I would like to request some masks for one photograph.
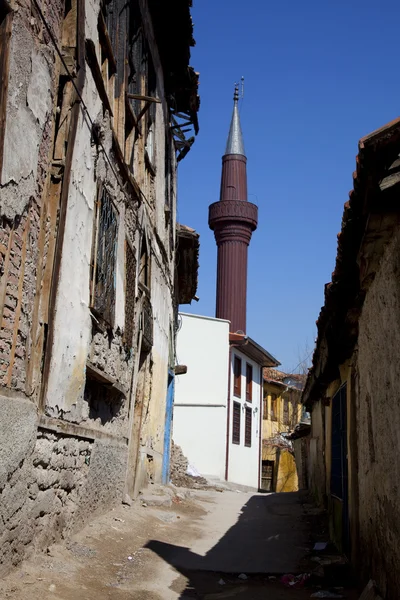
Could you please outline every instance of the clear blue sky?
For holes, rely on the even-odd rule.
[[[214,316],[217,251],[213,235],[208,226],[208,205],[219,199],[221,162],[231,117],[234,82],[245,76],[245,95],[241,108],[241,119],[247,157],[249,200],[259,205],[259,224],[249,247],[247,333],[281,361],[283,368],[290,371],[297,365],[306,346],[311,350],[316,336],[315,323],[322,305],[324,284],[330,280],[336,257],[336,236],[340,229],[343,206],[351,189],[358,139],[400,115],[400,77],[398,67],[400,7],[396,1],[357,0],[269,2],[265,0],[195,0],[192,12],[196,45],[192,52],[192,65],[200,74],[200,131],[193,148],[179,166],[178,220],[200,232],[199,303],[181,307],[183,311]]]

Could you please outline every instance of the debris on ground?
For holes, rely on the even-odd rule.
[[[248,578],[246,574],[242,573],[239,576],[238,574],[238,578],[242,580],[247,580]]]
[[[178,487],[183,487],[195,489],[198,488],[209,488],[209,484],[205,478],[201,476],[194,476],[187,473],[189,465],[188,459],[184,455],[180,447],[172,441],[171,448],[170,479],[173,484]],[[191,472],[194,472],[193,467]]]
[[[224,585],[227,583],[221,578],[218,582],[219,585]]]
[[[281,582],[287,587],[292,587],[296,589],[303,588],[308,580],[310,579],[310,573],[305,573],[297,575],[290,574],[286,574],[281,577]]]

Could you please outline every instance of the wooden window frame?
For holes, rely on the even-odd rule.
[[[114,327],[115,317],[116,295],[116,289],[117,251],[119,220],[119,215],[111,196],[101,182],[98,187],[97,198],[95,205],[95,211],[92,244],[91,276],[90,283],[90,308],[94,315],[99,318],[110,327]],[[111,292],[112,290],[112,298],[108,300],[106,309],[101,308],[95,300],[101,296],[96,289],[99,284],[98,279],[99,271],[100,237],[103,231],[104,235],[107,235],[109,228],[105,231],[101,225],[103,205],[104,200],[108,202],[110,210],[113,214],[113,226],[114,232],[109,236],[115,243],[113,251],[113,255],[103,246],[103,253],[106,258],[104,262],[104,271],[108,271],[107,266],[111,268],[113,272],[107,278],[106,284],[112,281]]]
[[[271,412],[270,410],[271,417],[271,421],[277,422],[278,420],[278,398],[277,394],[273,393],[271,395]]]
[[[285,398],[283,398],[283,412],[282,419],[283,425],[288,426],[289,426],[290,422],[289,403],[289,399]]]
[[[268,396],[268,394],[266,394],[263,399],[263,420],[270,420],[270,416],[268,408],[269,401]]]
[[[252,393],[253,373],[253,366],[249,363],[246,362],[246,401],[251,402],[252,402]]]
[[[234,401],[232,408],[232,443],[236,445],[240,445],[240,441],[241,415],[241,403]],[[238,418],[238,423],[236,427],[235,420],[235,411]]]
[[[233,365],[233,381],[234,379],[233,393],[235,397],[241,398],[242,384],[241,386],[242,380],[242,359],[238,356],[234,354]],[[241,366],[237,370],[237,365]]]
[[[245,410],[245,441],[244,443],[245,447],[251,447],[252,445],[252,408],[250,407],[246,407]]]

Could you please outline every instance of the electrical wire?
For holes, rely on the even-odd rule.
[[[62,54],[58,46],[57,42],[53,33],[50,28],[40,7],[37,0],[32,0],[44,25],[50,37],[56,51],[67,74],[71,82],[80,101],[92,128],[93,128],[94,124],[94,120],[92,118],[79,90],[70,72]],[[103,151],[106,158],[117,180],[119,180],[119,174],[115,170],[111,160],[107,153],[106,149],[99,138],[98,142]],[[141,189],[140,192],[142,194]]]

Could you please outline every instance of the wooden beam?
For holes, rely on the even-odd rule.
[[[116,61],[115,59],[111,42],[105,21],[101,11],[100,9],[98,23],[98,27],[100,43],[105,51],[108,59],[109,71],[109,75],[116,73],[117,69]]]
[[[25,266],[26,256],[27,240],[29,229],[29,219],[27,218],[23,236],[23,243],[21,257],[21,262],[18,285],[18,299],[16,308],[12,342],[9,365],[7,373],[7,379],[6,383],[7,387],[11,386],[12,377],[16,348],[20,318],[22,307]]]
[[[161,103],[161,100],[158,98],[144,95],[127,93],[127,98],[135,100],[139,100],[150,103]]]
[[[103,371],[98,368],[89,361],[87,361],[86,366],[86,372],[87,378],[93,380],[97,381],[101,384],[110,389],[117,392],[126,398],[126,393],[123,387],[118,383],[116,379],[110,376]]]
[[[93,429],[88,427],[57,419],[45,416],[46,415],[40,415],[38,424],[39,428],[48,430],[68,436],[78,437],[94,441],[97,439],[109,440],[118,445],[124,446],[128,446],[128,438],[115,435],[106,432],[102,430]]]
[[[86,58],[94,79],[98,92],[103,103],[109,112],[111,116],[113,116],[113,112],[104,82],[100,66],[97,57],[94,43],[91,39],[86,39],[85,45],[86,49]]]
[[[4,143],[6,124],[6,114],[8,91],[8,81],[10,42],[12,26],[12,19],[13,11],[7,14],[0,26],[0,109],[0,182],[1,184],[1,179],[4,151]]]

